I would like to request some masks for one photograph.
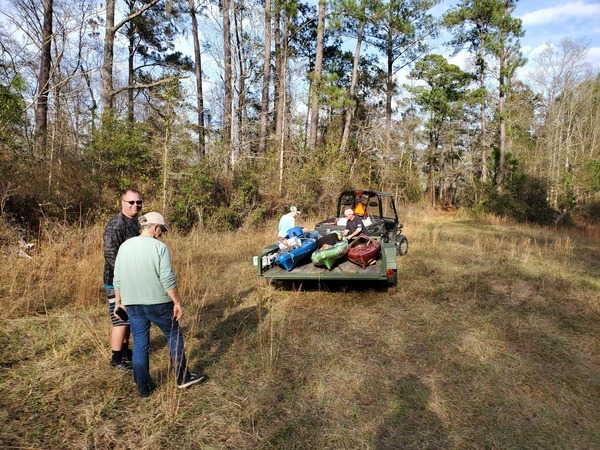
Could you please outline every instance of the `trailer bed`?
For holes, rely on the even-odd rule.
[[[380,257],[365,269],[347,260],[338,263],[330,270],[324,267],[316,267],[309,261],[288,271],[272,263],[272,258],[276,253],[277,246],[265,248],[262,255],[256,257],[254,264],[258,266],[259,276],[271,280],[353,280],[385,281],[394,285],[397,281],[396,250],[394,244],[383,244]]]
[[[385,274],[382,276],[382,263],[379,258],[375,263],[363,269],[359,266],[348,261],[343,262],[337,265],[330,270],[318,267],[309,262],[303,265],[299,266],[288,272],[280,267],[276,266],[268,270],[261,275],[265,278],[280,279],[312,279],[316,280],[325,279],[333,280],[354,279],[358,278],[365,279],[377,279],[386,278]]]

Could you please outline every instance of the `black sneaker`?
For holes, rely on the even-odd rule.
[[[127,363],[131,363],[132,359],[132,349],[122,350],[122,361]]]
[[[152,392],[152,391],[149,392],[141,394],[140,392],[140,398],[147,398],[151,396]]]
[[[181,389],[186,388],[203,381],[206,377],[203,375],[201,375],[190,373],[189,374],[185,381],[177,385]]]
[[[109,366],[116,368],[120,370],[129,372],[133,371],[133,369],[131,364],[132,363],[123,361],[119,362],[111,361]]]

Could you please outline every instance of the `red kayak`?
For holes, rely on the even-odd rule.
[[[356,239],[349,244],[349,249],[347,255],[349,261],[359,265],[364,269],[379,256],[381,248],[380,242],[364,234],[360,234]]]

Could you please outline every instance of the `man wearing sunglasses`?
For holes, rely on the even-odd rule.
[[[104,285],[109,303],[109,310],[112,323],[111,338],[110,337],[112,354],[110,365],[118,369],[128,371],[132,371],[131,360],[132,354],[129,345],[130,327],[129,322],[114,315],[115,301],[115,293],[113,283],[115,261],[120,246],[127,240],[140,234],[140,227],[137,217],[142,208],[143,200],[139,191],[129,188],[121,196],[121,211],[109,221],[105,229],[103,240],[105,264],[104,269]]]

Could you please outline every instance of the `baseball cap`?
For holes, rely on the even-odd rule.
[[[290,212],[294,212],[298,214],[301,214],[301,211],[298,210],[296,206],[291,206],[290,208]]]
[[[354,211],[350,208],[349,208],[344,211],[344,215],[346,216],[354,214]]]
[[[150,224],[154,224],[161,225],[165,231],[170,231],[170,228],[166,224],[164,218],[160,213],[156,212],[150,212],[145,214],[139,218],[139,222],[141,225]]]

